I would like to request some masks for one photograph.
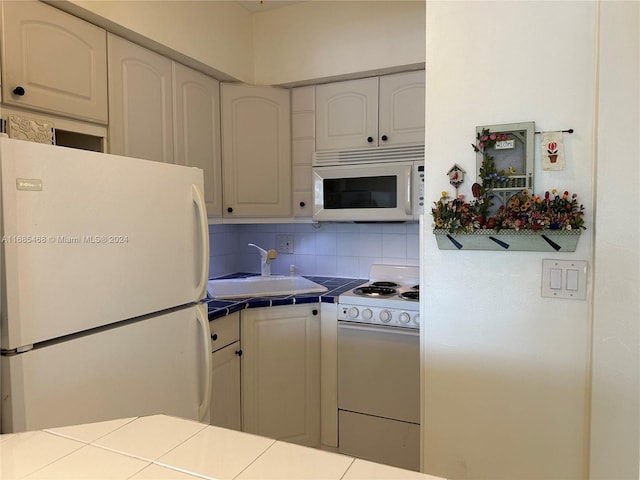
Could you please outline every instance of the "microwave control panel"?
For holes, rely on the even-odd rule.
[[[413,215],[419,215],[424,214],[424,163],[414,165],[413,187],[415,206],[416,204],[417,208]]]

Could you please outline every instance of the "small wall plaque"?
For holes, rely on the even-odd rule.
[[[515,148],[515,140],[512,139],[510,140],[497,141],[494,148],[497,150],[500,150],[511,149]]]

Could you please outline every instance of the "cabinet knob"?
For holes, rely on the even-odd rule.
[[[312,312],[312,314],[315,316],[319,314],[317,313],[319,313],[317,309],[313,309]]]
[[[25,93],[25,89],[21,86],[16,86],[13,91],[13,95],[14,94],[18,96],[23,96]]]
[[[368,138],[367,136],[367,141],[368,143],[372,143],[373,142],[373,138],[369,136]]]
[[[388,139],[387,135],[382,135],[381,138],[382,141],[387,141]]]
[[[227,210],[228,213],[232,213],[233,212],[233,208],[232,207],[228,207]]]
[[[241,349],[238,350],[234,353],[238,356],[242,356],[243,352]]]
[[[215,333],[211,335],[211,339],[214,341],[216,341],[218,339],[218,335],[219,334]]]
[[[306,203],[305,205],[305,202],[301,201],[299,204],[299,205],[301,208],[305,207]]]

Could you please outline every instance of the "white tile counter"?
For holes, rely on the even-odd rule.
[[[16,479],[233,479],[243,480],[256,479],[298,480],[315,479],[338,480],[390,480],[413,479],[434,480],[440,478],[341,455],[164,415],[154,415],[30,432],[0,435],[0,476],[3,480]]]

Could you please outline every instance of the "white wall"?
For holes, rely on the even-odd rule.
[[[424,2],[420,0],[398,1],[308,1],[276,9],[252,13],[234,2],[175,0],[158,1],[66,0],[51,3],[75,14],[222,80],[235,79],[245,83],[268,85],[299,83],[322,78],[347,76],[360,72],[387,72],[408,65],[424,65]]]
[[[221,80],[232,78],[248,83],[254,82],[253,35],[251,21],[251,13],[239,5],[232,2],[210,1],[150,1],[130,0],[124,1],[102,0],[67,0],[51,2],[56,6],[62,8],[141,44],[189,65],[203,70]]]
[[[266,11],[253,16],[256,83],[268,85],[285,84],[346,75],[361,72],[387,70],[414,64],[423,64],[425,60],[424,39],[424,20],[425,2],[421,0],[403,1],[308,1],[283,8]]]
[[[436,201],[442,190],[452,191],[445,174],[455,162],[468,172],[475,172],[475,155],[472,149],[476,126],[535,120],[536,130],[575,129],[574,135],[564,135],[568,169],[561,172],[543,172],[536,167],[535,194],[555,188],[576,192],[586,207],[586,232],[582,235],[575,253],[440,251],[431,232],[431,218],[425,216],[423,255],[423,292],[427,292],[423,308],[424,426],[424,460],[426,472],[451,478],[534,479],[582,479],[588,476],[590,315],[592,302],[543,298],[540,294],[542,258],[587,260],[593,268],[593,200],[596,10],[595,2],[427,2],[426,199]],[[474,178],[471,174],[461,192],[467,195]],[[536,164],[540,163],[539,143],[536,147]]]
[[[640,287],[640,229],[637,224],[640,217],[640,165],[640,35],[640,2],[601,2],[597,164],[597,226],[596,231],[593,360],[591,435],[591,479],[639,479],[640,366]]]

